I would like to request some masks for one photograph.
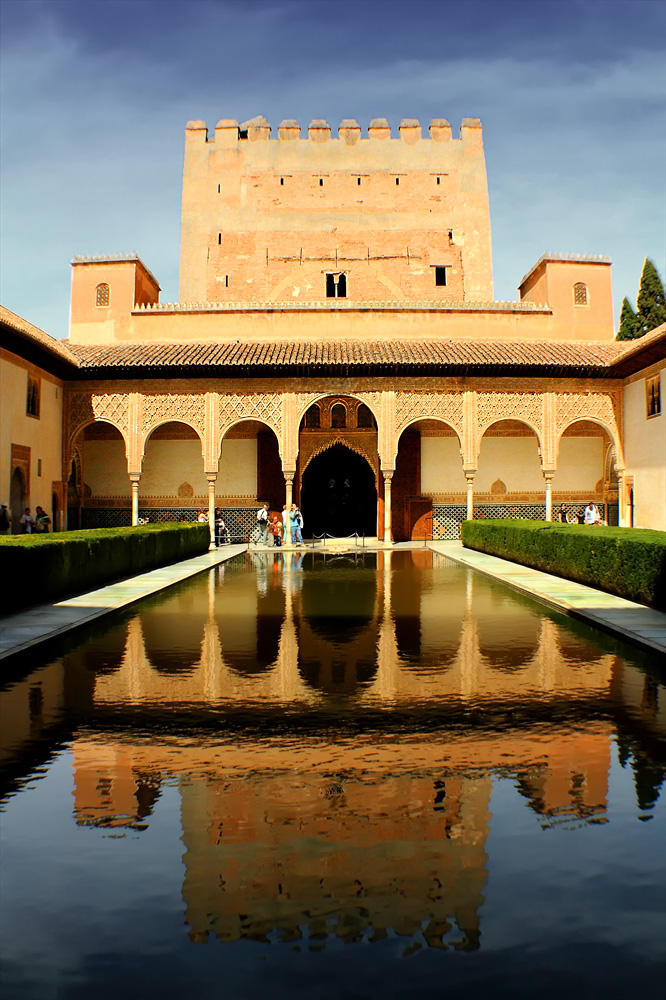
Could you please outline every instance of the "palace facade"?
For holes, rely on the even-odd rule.
[[[303,510],[306,537],[326,533],[392,540],[456,537],[463,518],[505,516],[549,519],[562,502],[572,514],[593,499],[611,523],[666,529],[666,418],[663,411],[666,326],[635,342],[615,343],[609,258],[545,253],[521,280],[517,302],[493,301],[489,209],[481,124],[464,118],[457,139],[445,119],[432,120],[426,138],[415,120],[402,120],[397,139],[384,119],[374,119],[364,138],[356,121],[343,121],[335,138],[327,122],[313,121],[305,136],[296,122],[282,121],[273,140],[269,123],[261,117],[242,124],[224,119],[211,132],[198,120],[186,126],[182,216],[180,302],[161,304],[159,283],[136,254],[74,258],[70,337],[60,342],[4,309],[2,313],[2,457],[0,499],[10,498],[15,530],[23,507],[41,504],[59,529],[195,518],[198,510],[220,508],[233,537],[247,537],[260,501],[278,509],[294,500]]]

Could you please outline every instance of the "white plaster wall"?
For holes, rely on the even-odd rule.
[[[15,364],[11,355],[2,353],[0,357],[0,397],[1,401],[0,420],[0,502],[9,505],[11,469],[11,444],[30,447],[30,493],[26,504],[34,510],[37,505],[42,506],[50,515],[52,503],[52,483],[61,479],[61,448],[63,391],[61,382],[40,369],[30,366],[30,373],[41,377],[40,418],[27,416],[26,410],[28,375],[28,365],[17,358]],[[38,458],[42,461],[41,476],[38,475]]]
[[[478,465],[478,470],[474,483],[474,490],[480,492],[489,492],[492,484],[499,478],[504,482],[509,492],[543,491],[545,486],[541,468],[536,437],[482,437]]]
[[[660,415],[648,419],[646,411],[645,380],[641,378],[627,385],[624,391],[625,423],[624,446],[626,473],[634,476],[634,524],[638,527],[666,530],[666,365],[660,372],[662,411]]]
[[[216,490],[216,496],[247,496],[256,497],[257,491],[257,439],[223,439]]]
[[[451,438],[421,437],[421,492],[425,494],[457,492],[466,492],[466,480],[463,472],[462,461],[460,454],[460,446],[457,438]]]
[[[208,488],[204,470],[201,441],[197,438],[190,440],[157,440],[149,439],[146,445],[142,474],[139,486],[140,495],[153,496],[177,496],[180,485],[186,482],[193,486],[194,496],[207,496]]]
[[[564,436],[561,440],[557,462],[557,470],[553,480],[553,490],[558,491],[574,491],[593,490],[596,484],[603,475],[604,444],[602,437],[568,437]]]
[[[93,497],[108,496],[123,496],[132,494],[127,471],[127,465],[124,442],[121,438],[112,440],[95,440],[83,442],[83,481],[90,487]]]

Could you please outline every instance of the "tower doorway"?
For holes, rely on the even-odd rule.
[[[303,515],[305,536],[329,534],[340,538],[356,533],[372,537],[377,535],[377,494],[374,472],[365,459],[342,444],[335,444],[314,458],[304,471],[301,490],[301,510]]]

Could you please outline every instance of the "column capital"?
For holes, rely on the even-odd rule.
[[[467,482],[473,481],[477,472],[477,468],[463,468],[465,478],[469,481]]]
[[[140,481],[141,475],[140,473],[131,473],[130,472],[129,477],[131,483],[134,484],[138,485],[139,481]]]
[[[215,485],[217,477],[217,472],[210,472],[206,471],[205,474],[207,480],[209,484]]]

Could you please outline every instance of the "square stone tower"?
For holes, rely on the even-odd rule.
[[[402,120],[398,138],[392,138],[388,121],[374,118],[364,139],[357,121],[343,120],[334,138],[326,121],[313,121],[303,139],[299,123],[283,120],[273,141],[268,121],[261,117],[240,125],[234,120],[221,120],[210,137],[204,121],[188,122],[186,134],[182,211],[180,302],[319,302],[341,297],[351,301],[488,302],[493,298],[489,206],[481,125],[478,119],[463,119],[459,139],[454,139],[448,121],[433,119],[425,140],[418,120]]]

